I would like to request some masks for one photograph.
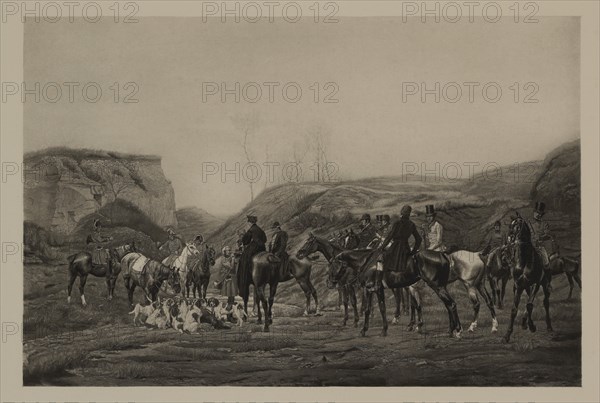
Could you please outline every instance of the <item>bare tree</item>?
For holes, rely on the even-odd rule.
[[[110,160],[105,160],[100,163],[98,171],[101,183],[111,197],[113,204],[110,211],[111,219],[114,219],[114,203],[119,197],[123,195],[129,190],[137,186],[144,187],[139,176],[139,170],[138,166],[132,163],[121,161],[120,164],[115,164],[115,162]]]
[[[333,178],[333,173],[330,168],[330,162],[327,157],[328,145],[331,134],[329,130],[320,125],[315,125],[310,127],[305,137],[307,149],[311,154],[311,159],[313,163],[313,169],[315,173],[315,180],[318,182],[330,182]]]
[[[251,136],[256,133],[260,126],[260,117],[255,113],[249,113],[251,114],[237,115],[231,118],[233,124],[236,129],[241,132],[242,136],[241,145],[243,149],[246,160],[249,163],[254,162],[252,159],[250,150],[249,141]],[[250,193],[251,195],[251,201],[254,200],[254,184],[249,180]]]

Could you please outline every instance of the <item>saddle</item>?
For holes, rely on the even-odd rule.
[[[92,265],[95,266],[107,266],[109,262],[110,257],[110,253],[108,249],[100,247],[93,249],[91,254],[92,256]]]

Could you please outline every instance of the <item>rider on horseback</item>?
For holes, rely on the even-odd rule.
[[[446,247],[443,243],[443,226],[436,219],[436,214],[435,210],[434,205],[426,205],[426,215],[428,224],[423,227],[424,230],[427,248],[429,250],[444,252],[446,251]]]
[[[168,239],[161,245],[159,249],[166,249],[166,250],[170,256],[174,255],[179,256],[184,248],[183,242],[180,237],[176,234],[172,228],[168,228],[167,231],[168,235]]]
[[[371,223],[371,218],[369,214],[366,213],[362,215],[361,220],[360,231],[357,235],[359,236],[360,241],[357,248],[360,249],[366,248],[371,242],[376,235],[377,230]]]
[[[507,241],[506,235],[502,232],[501,227],[501,223],[498,219],[494,224],[494,229],[490,236],[486,245],[480,255],[482,259],[488,267],[491,263],[491,260],[494,253],[498,248],[502,248],[506,245]]]
[[[267,239],[265,232],[257,225],[257,217],[253,215],[247,215],[247,220],[250,224],[250,226],[246,233],[242,236],[243,251],[241,255],[237,274],[239,293],[242,298],[247,298],[246,294],[249,290],[249,286],[251,281],[252,271],[252,259],[257,253],[267,251],[265,246]]]
[[[422,240],[415,224],[410,220],[410,216],[412,209],[409,205],[404,205],[400,211],[401,218],[393,224],[386,237],[379,247],[379,251],[383,253],[390,242],[393,242],[389,250],[384,254],[383,261],[383,265],[377,265],[375,284],[370,290],[377,289],[382,285],[384,270],[405,270],[406,264],[409,257],[417,253],[421,244]],[[411,249],[408,241],[412,234],[415,241],[413,248]]]
[[[288,234],[281,229],[280,223],[277,221],[272,224],[272,229],[275,229],[272,239],[269,245],[269,251],[279,258],[281,261],[280,279],[287,277],[288,271],[288,260],[289,256],[286,250],[288,241]]]
[[[545,202],[536,202],[533,215],[534,221],[528,223],[532,231],[532,239],[542,259],[543,265],[545,270],[549,270],[549,256],[544,244],[545,242],[553,239],[549,231],[549,226],[547,222],[542,219],[545,213]]]
[[[110,241],[113,240],[113,236],[105,236],[101,233],[101,229],[102,225],[99,219],[95,219],[93,222],[93,231],[89,234],[87,238],[86,243],[91,252],[92,258],[92,264],[98,266],[107,265],[110,254],[106,244]]]

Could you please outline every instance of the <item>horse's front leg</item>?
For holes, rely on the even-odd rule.
[[[518,308],[521,296],[524,290],[525,289],[518,287],[515,283],[514,288],[514,299],[513,306],[511,311],[511,315],[508,328],[506,333],[504,337],[504,342],[509,342],[511,335],[513,331],[514,322],[518,312]]]
[[[350,285],[349,287],[350,297],[350,301],[352,305],[354,313],[354,327],[357,328],[358,326],[360,315],[358,310],[356,292],[354,286]]]
[[[364,320],[363,327],[361,330],[360,335],[364,337],[369,327],[370,316],[371,312],[372,304],[372,298],[373,292],[371,291],[367,291],[367,287],[363,287],[363,293],[365,304],[364,316],[365,316]]]
[[[69,274],[68,287],[68,294],[67,303],[70,303],[71,301],[71,294],[73,286],[78,274],[70,272]]]
[[[268,314],[269,315],[265,314],[265,320],[270,324],[274,323],[273,322],[272,317],[272,308],[274,303],[274,299],[275,297],[278,284],[274,283],[269,286],[270,296],[269,294],[268,307]]]
[[[400,288],[396,288],[392,289],[394,295],[396,308],[395,311],[394,317],[391,324],[395,324],[399,323],[401,311],[401,302],[402,296],[401,298],[402,289]]]
[[[343,292],[342,297],[343,295],[343,300],[342,305],[344,309],[344,317],[342,326],[346,326],[347,322],[349,318],[348,310],[349,298],[349,294],[348,289],[344,286]]]
[[[377,293],[379,309],[382,317],[383,327],[381,334],[381,336],[387,336],[388,324],[386,315],[385,294],[383,287],[380,287]]]

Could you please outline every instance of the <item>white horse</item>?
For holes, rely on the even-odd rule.
[[[193,255],[199,255],[200,253],[195,244],[191,243],[186,243],[186,246],[182,250],[179,256],[169,256],[162,261],[163,264],[168,266],[169,268],[177,270],[180,274],[180,280],[182,288],[181,294],[183,294],[185,287],[185,283],[187,276],[187,270],[188,272],[187,263],[189,258]]]

